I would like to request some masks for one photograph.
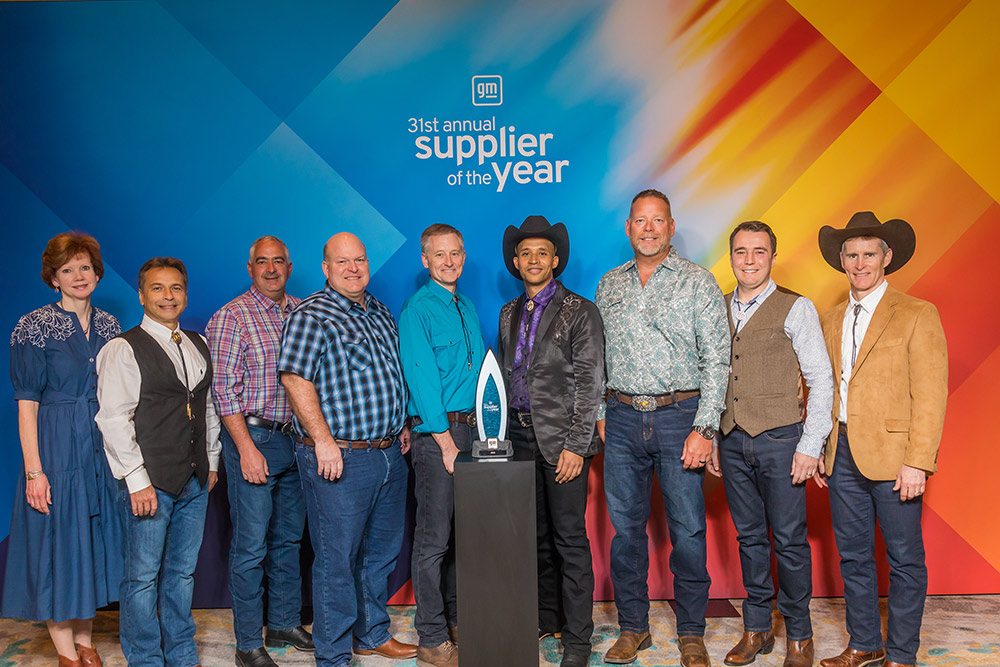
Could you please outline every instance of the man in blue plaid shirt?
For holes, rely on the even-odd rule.
[[[397,325],[387,307],[365,291],[370,277],[365,247],[355,235],[343,232],[330,238],[324,249],[323,271],[327,279],[324,289],[306,298],[286,319],[277,369],[291,403],[299,436],[296,454],[304,491],[315,558],[313,574],[314,639],[317,666],[343,667],[349,664],[353,653],[396,658],[414,658],[417,646],[399,642],[389,634],[387,580],[396,563],[403,535],[408,471],[403,455],[409,448],[409,430],[404,425],[408,397],[399,358]]]

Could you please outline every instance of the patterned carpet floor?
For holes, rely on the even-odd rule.
[[[1000,596],[935,596],[927,600],[917,665],[959,667],[1000,666]],[[0,618],[0,667],[54,666],[58,659],[43,624]],[[200,656],[204,667],[223,667],[233,665],[234,644],[230,610],[195,610]],[[811,606],[818,660],[838,653],[846,646],[847,636],[844,627],[844,604],[842,598],[814,599]],[[653,602],[651,610],[651,627],[654,643],[650,649],[640,652],[636,667],[673,667],[680,664],[674,632],[674,615],[667,602]],[[705,639],[714,664],[721,665],[726,652],[738,641],[742,628],[741,618],[710,618]],[[118,645],[116,612],[101,612],[95,622],[95,643],[107,667],[121,667],[126,664]],[[613,603],[596,603],[594,609],[595,630],[590,665],[603,665],[603,654],[613,643],[617,635],[616,617]],[[393,635],[404,641],[416,642],[412,606],[390,607]],[[289,649],[271,650],[272,656],[281,667],[305,666],[314,664],[312,655]],[[777,615],[775,628],[779,636],[775,651],[767,656],[760,656],[754,664],[762,667],[781,666],[784,654],[783,628]],[[557,640],[549,638],[539,644],[540,666],[559,665],[560,647]],[[354,658],[356,667],[413,667],[415,660],[395,661],[376,657]],[[883,598],[883,623],[885,618],[885,602]]]

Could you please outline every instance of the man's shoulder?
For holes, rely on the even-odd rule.
[[[635,260],[631,259],[622,264],[615,267],[607,271],[601,278],[598,283],[598,293],[602,288],[602,286],[606,286],[611,283],[624,279],[627,271],[630,268],[635,265]]]

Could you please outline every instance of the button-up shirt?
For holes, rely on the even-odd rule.
[[[146,488],[151,484],[135,434],[135,427],[132,418],[139,401],[141,382],[141,374],[131,346],[125,339],[119,337],[108,342],[99,353],[97,359],[98,381],[97,395],[100,407],[95,419],[103,436],[105,449],[111,471],[116,479],[124,479],[130,493]],[[178,378],[188,388],[195,387],[206,374],[207,364],[201,352],[187,336],[182,333],[180,347],[171,338],[173,330],[145,315],[140,325],[165,352],[173,365]],[[219,439],[220,423],[211,396],[206,396],[206,444],[210,471],[218,471],[221,446]]]
[[[600,310],[605,327],[606,346],[607,388],[633,395],[651,395],[698,389],[702,394],[693,425],[717,427],[724,407],[729,368],[730,346],[729,329],[723,296],[715,277],[701,266],[680,257],[672,246],[667,256],[656,268],[643,287],[635,260],[631,260],[604,275],[598,285],[595,301]],[[604,419],[605,407],[603,400],[597,418]]]
[[[386,306],[366,292],[364,296],[364,307],[340,294],[326,284],[323,289],[307,297],[289,315],[283,328],[281,350],[277,366],[278,372],[291,372],[313,383],[317,391],[323,415],[334,439],[353,440],[373,440],[398,433],[404,425],[407,393],[398,352],[398,330],[392,315]],[[296,425],[301,435],[308,435],[296,418]]]
[[[287,295],[283,307],[252,286],[249,290],[224,306],[210,319],[206,327],[214,369],[212,389],[217,411],[220,416],[239,414],[256,416],[285,423],[291,419],[291,410],[283,387],[279,382],[276,367],[279,352],[282,324],[287,315],[301,300]]]
[[[887,281],[883,280],[882,284],[858,302],[851,292],[842,327],[841,367],[839,421],[847,423],[847,400],[849,383],[853,368],[852,359],[855,344],[860,349],[872,317],[888,286]],[[861,306],[855,322],[855,308],[857,304]]]
[[[522,412],[530,412],[530,402],[527,383],[527,369],[541,317],[555,293],[557,286],[557,281],[553,279],[533,297],[526,297],[520,314],[518,336],[516,343],[512,365],[510,406]]]
[[[478,316],[472,302],[457,290],[454,294],[430,278],[422,287],[403,304],[399,319],[400,354],[404,375],[410,394],[407,414],[419,417],[422,423],[413,430],[424,433],[442,433],[449,428],[447,412],[468,412],[474,410],[478,377],[486,351]]]
[[[830,430],[830,417],[833,401],[833,381],[832,370],[817,310],[808,298],[799,295],[786,316],[783,328],[791,343],[797,358],[800,370],[808,388],[808,408],[801,438],[796,448],[797,452],[816,458],[820,455]],[[734,291],[731,305],[731,316],[738,332],[777,288],[774,280],[769,280],[767,288],[748,303],[739,301],[739,290]]]

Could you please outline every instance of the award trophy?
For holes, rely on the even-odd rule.
[[[476,394],[476,415],[479,439],[472,443],[472,457],[481,460],[505,459],[514,456],[511,442],[505,439],[507,428],[507,407],[506,392],[500,367],[491,349],[487,352],[480,370]]]

